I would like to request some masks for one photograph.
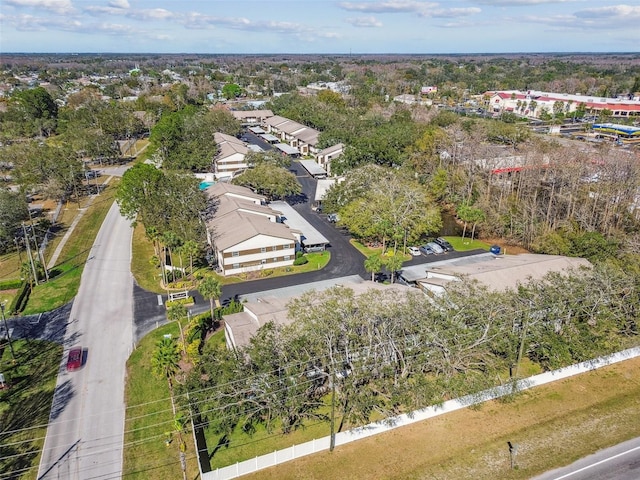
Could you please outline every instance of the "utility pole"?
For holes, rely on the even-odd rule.
[[[1,303],[0,304],[0,309],[2,313],[2,318],[8,341],[13,361],[15,363],[16,359],[15,354],[12,343],[11,335],[8,326],[5,315],[5,307],[6,301]]]
[[[50,280],[49,279],[48,271],[44,257],[44,253],[40,249],[37,240],[37,238],[30,211],[29,210],[29,215],[31,230],[32,230],[33,238],[37,256],[43,267],[45,275],[46,281]]]
[[[19,247],[18,241],[18,237],[14,237],[14,242],[16,246],[17,251],[19,258],[20,265],[22,265],[22,260],[21,251]]]
[[[335,381],[335,369],[332,365],[332,377],[331,375],[332,383],[331,410],[330,423],[331,434],[330,437],[330,446],[329,451],[332,452],[335,447],[335,396],[336,392]]]
[[[35,285],[38,285],[38,280],[37,273],[34,262],[32,257],[30,245],[30,240],[27,234],[24,222],[22,222],[22,224],[23,232],[26,243],[27,252],[29,259],[33,277]]]

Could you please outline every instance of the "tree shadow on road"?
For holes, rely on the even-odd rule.
[[[307,195],[303,193],[295,195],[293,195],[289,196],[285,198],[286,202],[292,205],[304,203],[307,203],[309,199]]]
[[[55,390],[54,395],[51,411],[50,420],[56,420],[59,416],[64,410],[75,393],[71,384],[71,380],[66,380],[65,382],[57,386]]]

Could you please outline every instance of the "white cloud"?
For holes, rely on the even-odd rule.
[[[620,5],[613,5],[615,6],[595,7],[582,10],[575,13],[576,17],[581,18],[610,19],[618,19],[625,22],[632,20],[636,20],[640,19],[640,6]]]
[[[45,31],[50,29],[66,31],[71,31],[78,28],[80,25],[78,21],[60,17],[39,17],[31,15],[16,15],[18,16],[4,18],[2,22],[7,21],[12,24],[17,31]]]
[[[3,0],[3,4],[18,7],[25,7],[49,11],[63,15],[71,13],[75,10],[70,0]]]
[[[482,10],[480,8],[472,7],[466,8],[459,8],[441,9],[437,9],[431,12],[430,11],[430,16],[437,18],[453,18],[465,16],[475,15],[481,13]]]
[[[436,9],[439,5],[438,3],[409,0],[390,0],[392,1],[370,2],[342,2],[337,5],[344,10],[371,13],[415,13],[424,14],[431,9]]]
[[[122,9],[129,9],[130,7],[128,0],[113,0],[108,3],[110,7]]]
[[[626,29],[637,29],[640,21],[640,6],[616,5],[617,6],[597,7],[582,10],[572,14],[541,16],[526,16],[512,19],[518,22],[544,24],[551,28],[564,29],[580,29],[586,32],[594,30],[601,30],[610,29],[614,31],[618,31]]]
[[[362,27],[366,28],[377,27],[381,27],[384,25],[378,20],[372,16],[362,17],[350,18],[346,19],[346,22],[356,27]]]
[[[127,17],[132,18],[139,20],[167,20],[171,19],[176,18],[177,15],[175,13],[165,9],[159,8],[154,9],[132,10],[126,12]]]
[[[397,1],[375,2],[364,3],[343,2],[338,5],[347,11],[356,11],[366,13],[376,13],[380,14],[389,13],[409,13],[416,14],[422,17],[445,18],[452,18],[477,14],[481,12],[481,9],[476,7],[456,8],[440,8],[440,4],[432,2],[395,0]]]
[[[547,4],[556,4],[578,2],[583,0],[473,0],[477,3],[482,5],[506,7],[511,6],[516,7],[525,6],[529,6]]]

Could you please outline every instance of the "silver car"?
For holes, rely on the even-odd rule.
[[[444,253],[444,249],[441,246],[434,242],[430,242],[426,244],[433,250],[435,254],[440,254]]]

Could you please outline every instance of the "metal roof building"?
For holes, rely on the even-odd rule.
[[[325,237],[310,224],[294,209],[288,203],[281,201],[274,201],[269,204],[271,208],[276,210],[281,213],[281,218],[284,224],[297,231],[302,232],[301,241],[303,247],[325,247],[329,244],[329,240]]]

